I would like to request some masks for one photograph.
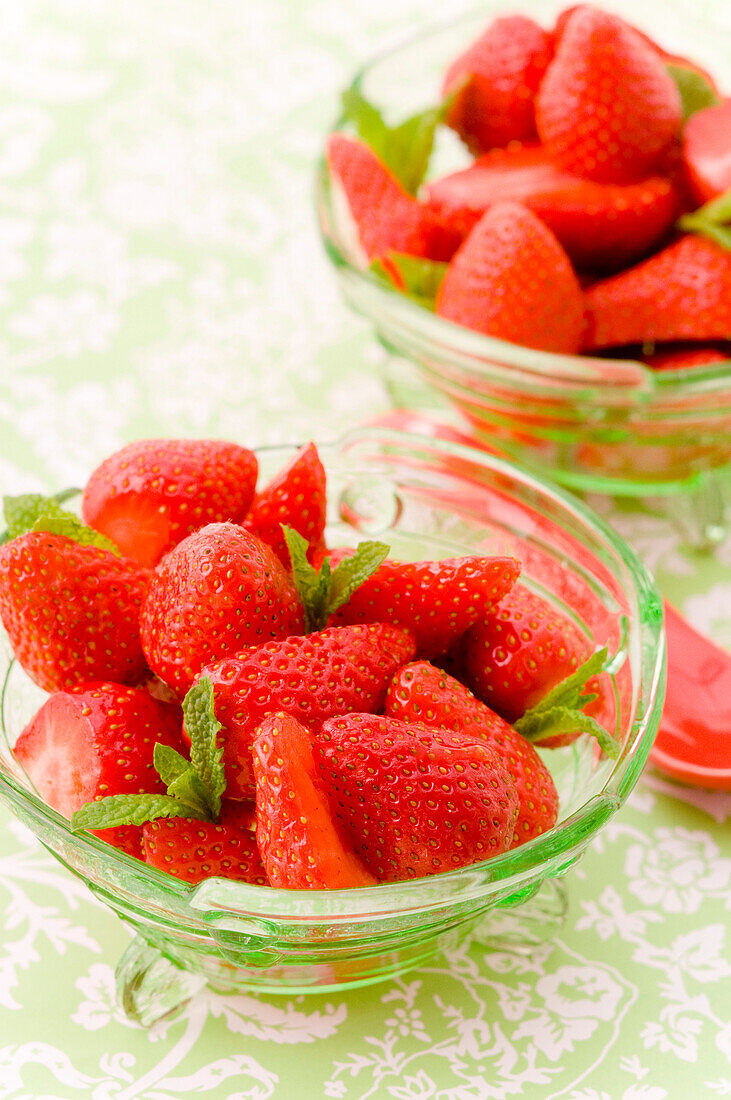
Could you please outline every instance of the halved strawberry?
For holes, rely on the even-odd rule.
[[[257,788],[257,839],[269,880],[273,886],[304,889],[333,889],[370,886],[376,881],[359,860],[333,817],[328,798],[317,774],[312,751],[311,735],[303,725],[290,715],[278,712],[264,719],[254,739],[253,757]]]
[[[353,248],[363,266],[390,250],[438,260],[449,259],[460,241],[452,231],[445,228],[431,212],[405,190],[379,159],[369,146],[360,140],[341,133],[333,133],[327,139],[326,156],[336,205],[340,205],[341,220],[352,220]]]
[[[152,698],[146,690],[108,682],[83,684],[69,691],[52,694],[24,729],[15,745],[14,754],[43,800],[60,813],[69,818],[86,803],[108,795],[125,793],[162,792],[164,788],[153,765],[154,744],[159,742],[179,750],[183,747],[181,722],[170,707]],[[99,830],[96,835],[133,855],[141,856],[139,827],[132,825],[123,825],[113,829]]]
[[[726,340],[731,339],[731,251],[702,237],[688,234],[633,268],[597,283],[586,292],[587,316],[586,350],[648,342]]]
[[[351,594],[349,600],[330,617],[331,624],[385,622],[408,629],[416,639],[417,654],[426,656],[442,653],[481,616],[498,603],[514,584],[520,570],[519,561],[509,557],[486,558],[474,556],[436,561],[400,562],[387,559]],[[341,560],[348,552],[338,551],[331,557],[331,561]]]
[[[553,234],[531,211],[516,202],[495,203],[483,216],[456,253],[447,270],[436,299],[436,312],[439,316],[484,334],[525,346],[550,351],[573,353],[580,348],[584,323],[584,305],[582,291],[567,255]]]
[[[205,665],[252,645],[302,632],[304,625],[302,605],[292,581],[272,549],[254,535],[235,524],[218,522],[193,533],[171,550],[153,572],[140,616],[140,630],[143,647],[151,669],[179,695],[184,694]]]
[[[145,677],[146,663],[140,642],[139,613],[150,574],[136,563],[93,545],[83,545],[66,536],[32,530],[0,546],[0,616],[8,633],[14,654],[29,676],[45,691],[63,690],[79,683],[102,679],[134,683]]]
[[[574,174],[605,183],[630,183],[647,177],[660,166],[664,155],[681,130],[682,110],[679,89],[655,51],[619,17],[582,4],[567,17],[554,58],[549,66],[536,98],[536,124],[541,141],[560,164]]]
[[[533,746],[503,719],[473,695],[467,688],[445,672],[425,662],[418,662],[401,669],[395,676],[387,696],[385,714],[404,723],[424,724],[431,728],[458,733],[461,737],[482,742],[492,749],[512,780],[518,797],[518,816],[507,846],[514,847],[545,832],[556,823],[558,811],[558,795],[550,773]]]
[[[731,97],[717,105],[708,107],[695,113],[686,124],[683,135],[683,158],[687,179],[693,194],[699,204],[707,202],[731,190]]]
[[[516,141],[525,141],[535,137],[535,121],[534,98],[553,54],[552,37],[531,19],[521,15],[512,15],[495,19],[478,39],[450,65],[443,82],[443,96],[455,95],[446,120],[475,154]]]
[[[389,718],[357,713],[327,721],[315,738],[316,759],[336,812],[363,863],[379,880],[392,881],[450,871],[499,854],[509,847],[516,823],[517,801],[514,787],[498,757],[480,740]]]
[[[328,718],[351,711],[378,711],[382,709],[388,682],[398,667],[413,658],[415,651],[414,638],[406,629],[379,623],[335,627],[258,646],[204,668],[201,673],[213,683],[216,715],[224,728],[224,751],[229,797],[252,797],[251,747],[254,733],[265,715],[273,711],[284,711],[304,723],[314,732]]]
[[[184,818],[159,818],[142,825],[143,855],[146,863],[191,884],[196,884],[209,877],[218,876],[262,886],[269,885],[257,843],[255,832],[255,816],[252,804],[223,800],[219,820],[215,822]]]
[[[279,472],[255,498],[248,515],[242,525],[271,547],[286,568],[290,567],[289,553],[282,530],[282,523],[290,526],[309,542],[309,557],[315,556],[324,550],[324,534],[326,522],[326,474],[314,443],[310,443],[299,451],[285,469]]]
[[[603,184],[573,176],[553,162],[541,145],[494,150],[479,159],[473,166],[432,182],[426,188],[425,201],[441,219],[466,235],[489,208],[500,201],[517,201],[532,211],[554,234],[575,264],[593,271],[617,270],[642,257],[662,238],[680,212],[681,202],[673,181],[662,177],[654,177],[629,185]]]
[[[108,457],[90,476],[83,494],[82,514],[86,523],[112,540],[124,555],[150,568],[169,549],[195,530],[211,522],[239,520],[245,515],[254,496],[258,464],[253,452],[236,444],[221,441],[152,439],[133,442]]]
[[[674,370],[713,365],[731,360],[731,348],[713,347],[678,346],[670,345],[658,345],[654,352],[642,356],[642,360],[650,366],[657,370]]]

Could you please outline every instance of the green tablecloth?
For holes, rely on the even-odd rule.
[[[313,162],[338,89],[358,62],[425,18],[417,0],[269,0],[154,0],[19,0],[4,4],[0,42],[0,484],[5,493],[78,484],[101,457],[129,439],[146,435],[220,435],[252,444],[329,436],[388,406],[378,369],[382,355],[365,325],[348,314],[340,302],[316,236],[311,198]],[[130,1025],[113,1002],[113,969],[130,935],[2,809],[0,814],[0,1099],[91,1097],[95,1100],[180,1100],[192,1094],[213,1098],[318,1097],[465,1100],[517,1096],[604,1100],[731,1095],[728,917],[731,900],[730,796],[681,789],[650,773],[569,878],[570,914],[559,939],[526,957],[491,952],[477,939],[398,981],[348,993],[285,999],[199,994],[179,1020],[144,1031]],[[610,514],[694,622],[731,646],[731,542],[712,558],[687,551],[666,521],[644,508],[611,510]],[[694,5],[731,32],[722,0]],[[438,16],[457,15],[466,5],[447,0]]]

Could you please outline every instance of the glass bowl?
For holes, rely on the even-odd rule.
[[[540,352],[479,334],[442,319],[379,281],[359,264],[348,215],[332,196],[326,163],[321,159],[317,185],[318,214],[323,240],[347,302],[370,321],[392,357],[388,367],[390,381],[399,393],[398,403],[423,404],[418,389],[438,391],[459,409],[475,431],[502,452],[574,489],[635,496],[685,494],[695,513],[695,541],[720,541],[725,531],[731,487],[731,361],[702,368],[658,372],[638,361]],[[491,17],[512,10],[500,0],[487,0],[477,13],[419,35],[370,63],[351,82],[392,123],[438,101],[446,64],[485,28]],[[706,64],[721,80],[731,77],[725,37],[666,7],[654,18],[633,0],[613,0],[605,5],[661,39],[662,45]],[[443,126],[438,131],[429,175],[436,176],[465,165],[469,158],[456,137]],[[518,9],[549,27],[567,0],[523,0]]]
[[[212,878],[193,888],[149,867],[88,834],[74,835],[67,820],[40,801],[10,751],[17,737],[44,697],[7,653],[1,710],[0,751],[0,796],[51,852],[138,933],[118,968],[118,991],[129,1016],[146,1023],[174,1010],[205,980],[219,989],[298,993],[374,982],[421,963],[453,935],[466,935],[479,920],[493,919],[495,937],[525,948],[556,931],[563,913],[562,894],[554,885],[629,795],[646,761],[660,717],[664,685],[664,648],[661,601],[652,579],[624,542],[579,502],[506,463],[471,448],[389,430],[356,431],[320,448],[329,483],[328,545],[351,544],[358,537],[387,538],[395,555],[407,560],[469,554],[515,554],[524,562],[523,581],[568,613],[595,646],[607,645],[612,653],[610,704],[621,752],[614,762],[598,755],[590,738],[544,754],[560,792],[560,820],[552,830],[516,850],[460,870],[429,878],[362,889],[314,892],[279,890]],[[264,477],[289,460],[295,448],[275,447],[259,452]],[[505,914],[523,904],[506,930]]]

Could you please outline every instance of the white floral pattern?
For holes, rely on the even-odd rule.
[[[361,61],[424,23],[424,5],[414,0],[248,2],[177,0],[20,0],[4,4],[0,72],[0,484],[4,493],[79,484],[97,460],[124,441],[145,435],[220,435],[258,444],[331,436],[388,408],[382,376],[388,358],[363,321],[345,311],[317,237],[312,202],[313,165],[339,89]],[[414,973],[375,987],[308,997],[225,996],[204,988],[178,1017],[143,1031],[131,1025],[115,1000],[114,966],[128,942],[123,927],[0,806],[0,1014],[0,1100],[145,1100],[306,1098],[428,1100],[499,1100],[516,1097],[580,1100],[665,1100],[680,1096],[731,1096],[731,1032],[728,1021],[731,795],[686,789],[651,773],[567,879],[572,904],[560,937],[524,955],[493,950],[486,928]],[[592,499],[635,545],[674,601],[722,644],[731,644],[731,539],[706,558],[689,551],[657,507]],[[698,0],[693,10],[730,30],[729,8],[717,0]],[[472,0],[444,0],[438,16],[446,19],[472,7]],[[655,1],[662,16],[684,0]]]

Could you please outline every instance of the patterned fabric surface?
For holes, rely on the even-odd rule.
[[[366,325],[345,311],[319,244],[312,207],[312,167],[340,89],[356,65],[424,21],[424,8],[414,0],[273,0],[155,0],[17,0],[4,4],[0,54],[0,486],[9,493],[79,484],[101,457],[129,439],[147,435],[219,435],[251,444],[326,437],[388,408],[380,351]],[[650,773],[568,878],[569,919],[556,940],[524,957],[492,951],[477,937],[402,979],[351,993],[285,998],[199,994],[180,1018],[145,1031],[131,1026],[114,1002],[114,969],[130,934],[2,808],[0,817],[0,1100],[179,1100],[194,1095],[219,1100],[275,1097],[424,1100],[562,1096],[575,1100],[634,1100],[731,1095],[729,912],[731,908],[731,796],[682,789]],[[710,557],[684,549],[680,534],[653,508],[596,501],[654,569],[661,585],[699,627],[731,647],[731,541]],[[722,0],[697,0],[693,10],[728,35],[731,17]],[[446,0],[438,15],[458,15],[467,4]]]

